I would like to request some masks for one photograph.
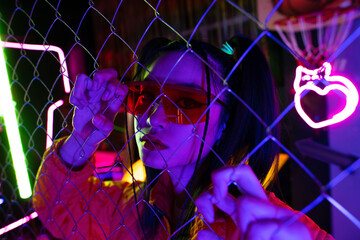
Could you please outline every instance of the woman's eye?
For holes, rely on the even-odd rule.
[[[188,109],[200,107],[204,105],[204,104],[199,102],[194,99],[190,98],[181,98],[176,101],[175,102],[177,106],[183,109]]]

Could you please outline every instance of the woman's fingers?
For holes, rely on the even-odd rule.
[[[225,197],[228,193],[228,188],[230,180],[230,176],[232,175],[233,171],[232,167],[224,167],[226,168],[222,168],[212,173],[212,181],[214,185],[214,195],[217,200],[220,201],[225,198]]]
[[[100,89],[104,84],[105,83],[118,80],[117,79],[117,74],[116,70],[112,69],[103,69],[96,72],[93,77],[93,85],[92,90],[96,91]]]
[[[236,184],[241,192],[246,196],[257,198],[263,201],[269,201],[260,183],[250,167],[246,165],[242,165],[235,167],[228,167],[222,168],[216,171],[212,175],[212,179],[214,186],[211,193],[207,191],[202,194],[198,198],[195,203],[198,208],[199,212],[204,216],[207,221],[212,222],[214,221],[214,205],[221,210],[230,216],[236,224],[239,224],[238,214],[237,210],[238,208],[236,200],[232,195],[228,193],[228,186],[232,183]]]
[[[291,210],[281,207],[275,205],[269,201],[261,199],[248,196],[240,197],[236,200],[237,212],[237,218],[236,222],[238,226],[242,232],[246,232],[246,230],[250,224],[261,219],[281,219],[290,217],[295,214]]]
[[[95,128],[94,129],[90,134],[88,138],[85,140],[85,144],[90,145],[96,145],[98,144],[106,138],[110,134],[114,127],[114,123],[113,123],[112,119],[107,118],[105,115],[101,114],[96,114],[92,120],[92,122]]]
[[[279,223],[277,221],[271,220],[261,220],[263,221],[259,221],[252,223],[247,232],[243,234],[243,238],[241,239],[252,240],[259,240],[257,239],[265,240],[269,240],[273,239],[272,237],[275,233],[279,227]],[[292,239],[294,238],[290,238],[288,239]]]
[[[211,223],[214,222],[215,218],[214,206],[212,205],[214,204],[216,200],[213,196],[213,195],[208,192],[208,191],[204,191],[195,201],[195,204],[198,210],[203,216],[207,222]]]
[[[235,218],[236,210],[236,200],[233,196],[229,195],[228,195],[223,199],[219,201],[208,191],[205,191],[196,199],[195,204],[196,205],[198,210],[204,217],[207,222],[212,223],[215,221],[215,212],[214,205],[221,210],[229,215],[233,218]]]
[[[124,84],[119,84],[117,80],[117,74],[115,70],[111,69],[98,70],[94,75],[92,79],[84,74],[79,74],[73,90],[70,97],[70,102],[77,107],[75,110],[73,120],[74,131],[77,131],[79,136],[90,145],[97,144],[109,135],[113,128],[113,121],[120,108],[121,104],[127,93],[127,88]]]
[[[128,88],[123,84],[118,83],[117,79],[117,74],[115,70],[111,69],[100,70],[95,73],[93,79],[91,79],[84,74],[79,74],[76,81],[75,86],[70,97],[70,103],[74,105],[80,109],[87,107],[87,111],[82,112],[83,118],[88,118],[89,122],[96,114],[102,114],[111,119],[113,119],[119,110],[122,103],[127,94]],[[85,116],[90,115],[87,117]]]
[[[271,238],[271,240],[279,240],[277,239],[284,240],[290,239],[295,240],[309,240],[313,239],[309,230],[304,223],[300,222],[301,221],[296,221],[288,225],[287,225],[285,221],[283,220],[284,221],[279,221],[277,225],[279,227],[272,233]]]
[[[220,200],[225,198],[228,193],[228,186],[233,183],[238,187],[242,194],[262,199],[267,200],[267,196],[264,190],[256,176],[249,165],[240,165],[235,167],[228,167],[215,171],[212,175],[212,180],[214,184],[214,195],[216,199],[220,201]]]
[[[87,87],[92,84],[91,81],[91,80],[87,75],[83,74],[79,74],[76,79],[76,82],[74,87],[71,93],[70,98],[70,103],[75,106],[81,109],[89,104],[88,99],[88,98],[86,95]]]
[[[256,240],[260,239],[265,240],[289,240],[287,239],[296,240],[308,240],[312,239],[310,233],[306,227],[300,222],[295,222],[292,224],[283,228],[282,227],[284,221],[271,219],[266,219],[264,220],[260,220],[252,223],[249,227],[246,232],[241,239],[252,240]]]
[[[260,199],[247,196],[238,198],[236,203],[237,209],[237,225],[243,235],[244,239],[267,239],[276,240],[296,239],[311,239],[309,232],[304,224],[297,220],[302,215],[297,215],[291,210],[283,207],[277,206],[270,202]]]
[[[296,239],[311,239],[308,230],[304,224],[297,219],[302,215],[297,215],[290,209],[278,206],[270,202],[265,192],[256,176],[249,165],[240,165],[235,167],[227,167],[219,169],[212,174],[212,179],[214,186],[211,192],[206,192],[199,197],[196,201],[196,205],[199,211],[209,223],[213,222],[215,217],[214,206],[215,206],[230,216],[238,228],[241,239],[246,239],[283,240],[292,238],[292,234],[297,234]],[[228,191],[229,184],[235,184],[243,194],[236,199]]]
[[[94,127],[91,132],[85,140],[84,138],[84,143],[89,146],[93,146],[97,145],[106,138],[110,134],[113,129],[114,125],[113,121],[102,114],[98,114],[93,117],[92,122],[92,123]]]
[[[202,230],[198,232],[197,237],[198,240],[222,240],[222,238],[217,235],[213,232],[209,230]]]
[[[119,84],[115,82],[111,82],[113,83],[109,83],[105,92],[103,95],[102,99],[103,101],[107,101],[109,104],[108,108],[107,110],[116,113],[114,112],[118,112],[121,105],[127,94],[128,90],[127,86],[123,84]]]
[[[104,99],[106,95],[110,97],[111,95],[111,87],[109,86],[116,84],[117,82],[117,72],[113,69],[104,69],[96,72],[93,77],[92,87],[87,90],[89,90],[90,102],[95,104],[106,100],[102,100]]]
[[[87,144],[97,144],[106,138],[110,134],[113,129],[114,125],[113,121],[115,117],[119,110],[124,98],[126,97],[128,89],[126,85],[120,84],[116,82],[111,80],[107,85],[102,96],[103,105],[105,103],[104,109],[93,117],[92,122],[95,128],[96,129],[92,132],[87,141]],[[105,85],[104,81],[102,85]]]
[[[111,96],[111,90],[108,86],[117,84],[117,72],[113,69],[105,69],[97,71],[94,75],[93,79],[89,78],[86,74],[78,74],[75,85],[70,97],[70,103],[78,107],[78,108],[82,108],[90,103],[94,104],[102,100],[102,98],[105,98],[104,95],[107,94],[109,99]]]

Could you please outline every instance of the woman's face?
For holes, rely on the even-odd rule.
[[[205,122],[201,122],[195,125],[191,124],[177,124],[169,120],[164,109],[163,101],[160,97],[154,106],[152,106],[148,112],[142,115],[138,114],[135,119],[135,124],[136,140],[140,157],[146,166],[158,169],[171,168],[184,166],[196,162],[203,137]],[[189,87],[206,92],[207,86],[204,66],[200,60],[192,54],[188,53],[183,56],[183,52],[171,52],[162,55],[148,68],[151,73],[146,76],[147,80],[156,80],[162,83],[172,84]],[[209,123],[204,146],[201,157],[202,159],[208,154],[210,150],[209,146],[212,147],[221,134],[220,124],[222,110],[222,106],[216,103],[211,106],[210,111]],[[215,84],[211,83],[211,94],[217,95]]]

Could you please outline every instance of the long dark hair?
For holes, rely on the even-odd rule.
[[[221,137],[213,147],[213,152],[209,153],[201,166],[197,165],[196,170],[201,171],[201,174],[194,174],[193,178],[189,184],[188,190],[194,199],[211,184],[211,172],[225,164],[238,164],[265,138],[270,134],[277,138],[279,134],[277,127],[271,129],[267,128],[276,118],[278,111],[274,84],[267,61],[260,48],[255,44],[239,64],[238,60],[253,42],[244,36],[235,36],[226,43],[233,51],[227,53],[209,44],[194,40],[190,42],[178,41],[171,42],[163,38],[154,39],[145,45],[139,57],[133,81],[141,81],[148,67],[163,53],[174,51],[182,52],[189,50],[203,61],[208,83],[212,80],[213,85],[229,89],[225,93],[226,108],[221,119],[224,127]],[[264,180],[277,154],[277,145],[269,141],[248,157],[247,162],[260,180]],[[141,217],[144,232],[149,240],[155,236],[159,223],[155,214],[156,208],[146,208]],[[149,202],[150,192],[156,181],[152,181],[161,173],[161,170],[145,167],[147,176],[144,200]],[[187,211],[179,221],[178,226],[184,223],[194,215],[195,204],[191,201],[186,205]],[[175,236],[185,236],[189,234],[190,223]],[[205,124],[207,128],[208,118]]]

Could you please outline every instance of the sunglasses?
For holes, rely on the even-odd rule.
[[[125,82],[129,90],[128,94],[125,100],[125,104],[127,105],[127,111],[134,115],[142,115],[151,110],[156,105],[155,103],[161,100],[168,120],[173,123],[180,124],[193,124],[199,122],[205,122],[206,119],[205,112],[208,106],[207,101],[207,92],[205,91],[184,86],[172,84],[164,84],[163,86],[159,83],[155,81],[143,81],[139,82]],[[210,98],[212,102],[216,98],[216,102],[224,106],[226,105],[222,101],[211,94]]]

